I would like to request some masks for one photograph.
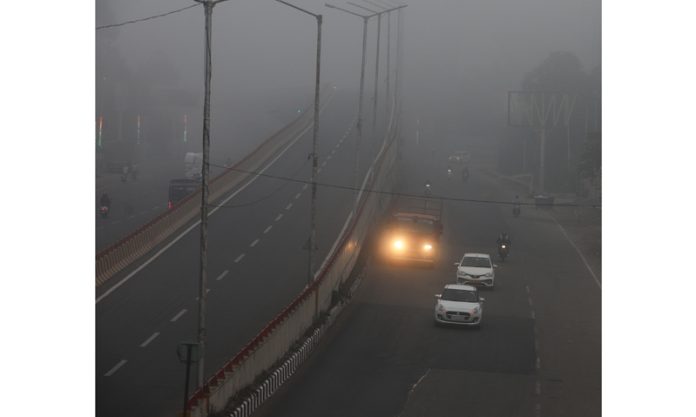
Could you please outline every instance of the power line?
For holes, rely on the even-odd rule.
[[[487,204],[492,204],[512,206],[516,205],[523,206],[535,206],[536,203],[497,200],[475,199],[461,198],[435,195],[425,196],[418,194],[402,193],[372,189],[364,189],[363,192],[394,196],[422,198],[447,201]],[[311,180],[305,180],[296,178],[267,174],[260,172],[247,170],[231,167],[226,167],[210,163],[209,165],[247,174],[280,180],[290,182],[305,184],[311,184]],[[335,184],[316,182],[317,186],[329,188],[346,190],[352,192],[361,190],[357,187]],[[601,205],[595,204],[555,203],[552,205],[558,207],[597,208],[601,208]],[[220,205],[216,207],[229,208],[233,208],[237,206]]]
[[[123,26],[129,24],[145,21],[167,16],[173,14],[181,12],[191,8],[199,6],[201,4],[194,4],[182,8],[163,13],[143,18],[135,19],[119,23],[107,25],[99,26],[96,27],[96,30],[100,30],[110,28]]]

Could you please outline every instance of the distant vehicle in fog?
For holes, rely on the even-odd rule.
[[[469,163],[471,158],[470,153],[467,151],[459,150],[461,151],[456,151],[449,156],[448,158],[448,162],[453,163],[460,164],[464,165]]]
[[[168,196],[169,196],[168,205],[170,209],[177,203],[189,195],[197,191],[201,186],[201,181],[198,179],[190,179],[187,178],[183,179],[176,179],[170,180]]]
[[[185,154],[184,161],[184,174],[185,178],[190,179],[197,179],[201,178],[202,167],[203,157],[202,153],[189,152]]]

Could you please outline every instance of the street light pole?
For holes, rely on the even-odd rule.
[[[212,10],[215,5],[226,0],[194,0],[204,5],[205,25],[205,52],[204,56],[205,64],[204,70],[205,74],[205,94],[203,116],[203,129],[202,142],[203,160],[202,165],[201,208],[200,243],[198,314],[198,345],[200,357],[198,371],[198,386],[202,387],[204,382],[205,374],[204,360],[205,354],[206,328],[207,271],[208,200],[209,196],[208,184],[209,170],[210,124],[210,95],[212,68],[211,54],[212,22]]]
[[[317,187],[316,180],[318,172],[318,156],[317,147],[319,123],[320,91],[321,57],[321,40],[323,16],[319,14],[315,14],[282,0],[275,0],[278,2],[310,15],[316,19],[317,25],[316,64],[315,76],[314,115],[312,146],[311,200],[310,207],[310,235],[308,253],[308,279],[307,286],[311,285],[314,280],[314,252],[316,244],[316,195]],[[318,312],[318,288],[315,292],[315,309],[314,314],[316,319]]]
[[[326,3],[326,7],[338,10],[362,18],[363,23],[362,51],[360,81],[359,93],[358,110],[358,117],[356,126],[357,132],[354,171],[354,182],[356,189],[360,186],[359,176],[359,161],[360,147],[363,136],[363,105],[364,83],[365,73],[366,51],[367,28],[368,20],[377,14],[368,15],[364,15],[336,6]]]

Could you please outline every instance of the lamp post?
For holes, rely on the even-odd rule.
[[[331,8],[362,18],[363,22],[362,54],[359,93],[357,128],[356,150],[354,168],[354,178],[356,189],[359,185],[359,155],[363,134],[363,121],[362,116],[364,85],[365,64],[366,56],[366,48],[367,26],[368,20],[377,14],[364,15],[336,6],[326,3],[325,6]]]
[[[321,38],[323,17],[319,14],[315,14],[282,0],[275,0],[281,3],[312,16],[316,19],[317,25],[316,62],[315,81],[314,116],[312,146],[311,200],[310,207],[310,229],[308,264],[308,287],[314,280],[314,261],[313,256],[316,244],[316,181],[318,166],[317,141],[319,122],[320,78],[321,58]],[[315,318],[318,313],[318,289],[315,293]]]
[[[199,364],[198,371],[198,385],[202,388],[204,381],[204,366],[206,331],[206,309],[207,287],[207,252],[208,206],[209,192],[208,188],[209,166],[209,154],[210,138],[209,134],[210,120],[210,89],[212,68],[211,55],[212,21],[212,12],[214,5],[227,0],[194,0],[204,5],[205,27],[205,55],[204,78],[205,92],[203,116],[203,128],[202,143],[203,157],[201,179],[202,177],[201,200],[200,248],[199,276],[198,333]]]
[[[373,124],[372,128],[373,134],[376,134],[377,107],[378,105],[378,92],[379,70],[379,59],[381,28],[381,18],[382,14],[388,14],[392,11],[406,7],[405,5],[384,9],[380,11],[376,11],[366,7],[349,1],[346,3],[365,10],[378,16],[378,27],[376,53],[375,75],[375,79],[373,113]],[[379,7],[384,8],[384,6],[376,5]]]

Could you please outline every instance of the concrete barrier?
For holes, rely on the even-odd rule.
[[[348,216],[338,237],[316,274],[313,283],[309,285],[230,360],[226,363],[200,388],[194,392],[187,405],[187,416],[202,417],[224,410],[230,399],[235,397],[239,392],[253,384],[256,379],[280,360],[314,323],[320,313],[328,310],[331,305],[332,294],[348,277],[356,262],[361,248],[378,217],[389,205],[390,193],[372,193],[368,190],[391,191],[396,181],[394,164],[396,160],[398,129],[395,124],[395,106],[393,106],[390,120],[381,149],[365,175],[352,212]],[[239,415],[248,415],[276,390],[263,389],[262,395],[251,396],[241,403]],[[290,368],[279,368],[280,375],[275,383],[276,387],[290,376],[312,349],[300,349],[301,354],[292,356]],[[322,334],[318,331],[317,340]]]
[[[164,242],[173,234],[196,219],[200,214],[201,191],[198,190],[175,205],[169,210],[139,228],[129,235],[96,254],[95,271],[97,288],[102,285],[115,275]],[[300,116],[259,145],[243,159],[214,178],[209,183],[209,200],[211,204],[254,176],[251,172],[255,172],[287,146],[310,129],[313,124],[313,113],[305,110]],[[328,88],[328,92],[323,98],[327,104],[333,93],[333,88]]]

